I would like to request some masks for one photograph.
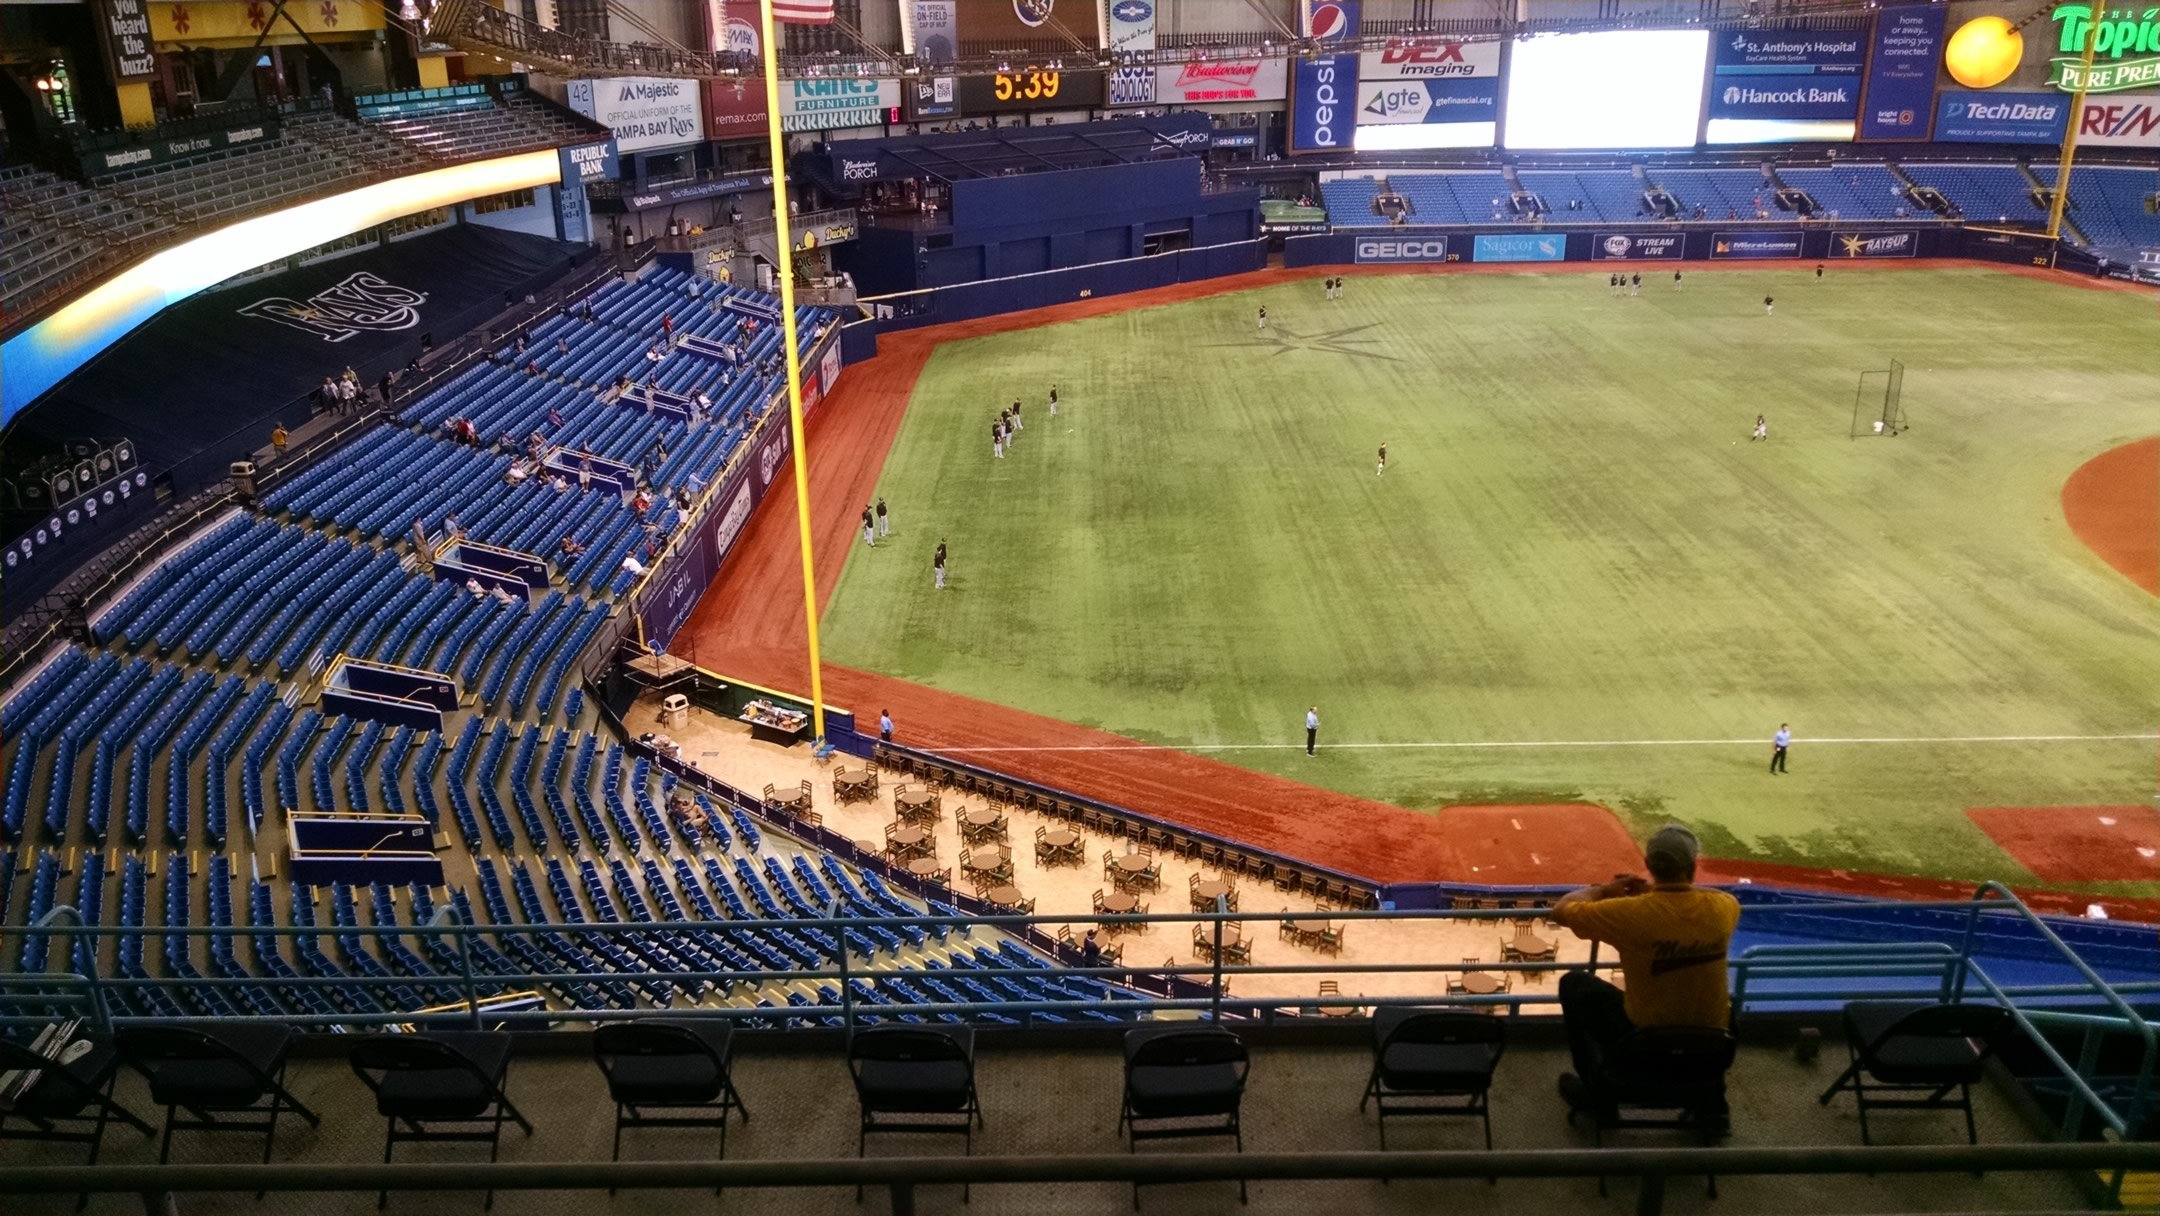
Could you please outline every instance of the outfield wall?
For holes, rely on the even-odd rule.
[[[860,302],[874,309],[882,332],[1020,311],[1091,298],[1115,295],[1259,270],[1267,265],[1267,240],[1254,239],[1148,256],[865,298]]]
[[[1416,228],[1370,228],[1286,238],[1283,264],[1288,268],[1330,265],[1521,264],[1598,261],[1616,269],[1679,261],[1785,262],[1847,260],[1887,260],[1964,255],[1965,231],[1955,226],[1917,224],[1907,225],[1773,227],[1703,224],[1685,228],[1619,225],[1565,230],[1516,228],[1504,231]]]

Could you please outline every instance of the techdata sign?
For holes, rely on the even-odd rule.
[[[1917,233],[1913,231],[1890,232],[1841,232],[1832,234],[1831,252],[1835,256],[1845,258],[1909,258],[1917,255]]]
[[[1939,98],[1933,139],[1941,142],[2059,144],[2066,131],[2071,98],[2056,94],[1955,91],[1945,93]]]
[[[705,137],[704,113],[698,81],[691,80],[633,77],[570,81],[566,90],[570,108],[611,129],[619,151],[630,152],[701,142]]]
[[[1592,253],[1593,260],[1643,261],[1648,260],[1679,260],[1685,258],[1685,242],[1682,233],[1641,234],[1631,233],[1598,233],[1595,238]]]
[[[1156,9],[1154,0],[1111,0],[1108,9],[1109,48],[1114,55],[1140,54],[1150,58],[1155,49]],[[1109,72],[1107,101],[1110,106],[1147,105],[1156,102],[1156,69],[1151,66],[1134,66],[1129,62]]]
[[[1805,29],[1770,31],[1737,30],[1714,37],[1709,116],[1713,119],[1793,120],[1849,119],[1856,115],[1866,50],[1861,32],[1854,30],[1829,31]]]
[[[1290,149],[1293,153],[1347,150],[1353,146],[1359,55],[1343,54],[1297,60],[1293,72]],[[1308,37],[1322,46],[1347,42],[1359,35],[1361,0],[1321,0],[1310,5]]]
[[[2079,146],[2160,147],[2160,93],[2145,94],[2122,94],[2087,99],[2077,133]]]
[[[1877,15],[1868,68],[1858,136],[1866,140],[1927,140],[1933,109],[1934,91],[1943,52],[1946,9],[1938,5],[1893,7]]]
[[[1763,259],[1796,258],[1801,257],[1801,236],[1796,233],[1763,232],[1759,233],[1713,233],[1712,257],[1719,259]]]
[[[882,125],[889,111],[899,105],[899,89],[896,81],[849,78],[792,79],[781,83],[781,119],[784,132],[811,131]]]
[[[1359,237],[1354,242],[1353,261],[1360,264],[1438,263],[1447,261],[1447,238],[1443,236],[1424,237]]]
[[[1481,234],[1474,237],[1472,259],[1476,262],[1557,262],[1565,260],[1566,240],[1564,234],[1554,233],[1532,234]]]

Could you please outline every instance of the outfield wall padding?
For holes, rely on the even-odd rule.
[[[1416,227],[1369,227],[1285,238],[1283,249],[1285,268],[1364,263],[1410,267],[1425,264],[1466,263],[1516,266],[1525,270],[1556,262],[1594,262],[1614,270],[1630,266],[1652,274],[1660,263],[1673,260],[1753,262],[1775,265],[1811,261],[1885,260],[1962,255],[1966,234],[1956,226],[1921,221],[1844,224],[1832,220],[1802,225],[1699,222],[1688,225],[1614,224],[1565,229],[1520,226],[1477,229]],[[1414,242],[1444,240],[1445,255],[1401,260],[1360,257],[1360,241]],[[1528,238],[1555,237],[1563,242],[1563,257],[1530,259],[1515,256]],[[1639,252],[1648,237],[1663,243],[1680,237],[1664,256],[1613,255],[1617,237]]]
[[[869,298],[862,302],[876,309],[882,330],[895,330],[969,319],[1255,271],[1267,265],[1267,241],[1258,239],[1155,255]]]

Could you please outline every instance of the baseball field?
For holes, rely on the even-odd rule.
[[[2065,514],[2064,486],[2082,465],[2160,430],[2160,352],[2150,299],[1976,269],[1864,271],[1791,269],[1647,276],[1640,297],[1612,297],[1604,270],[1352,277],[1342,300],[1323,300],[1318,278],[945,343],[929,355],[877,484],[899,527],[875,550],[856,542],[823,620],[828,660],[1414,810],[1477,803],[1597,802],[1634,827],[1682,818],[1717,856],[1971,879],[2038,874],[2000,844],[2028,816],[2153,817],[2160,696],[2160,598],[2082,543]],[[1904,435],[1850,439],[1857,377],[1903,361]],[[2160,859],[2133,841],[2116,866],[2072,877],[2118,882],[2124,895],[2160,892]],[[991,455],[991,421],[1020,397],[1026,426],[1005,459]],[[1769,736],[1784,722],[1795,734],[1788,775],[1768,774]],[[950,589],[933,590],[929,554],[941,539],[951,550]],[[1304,754],[1303,716],[1318,705],[1320,754]]]

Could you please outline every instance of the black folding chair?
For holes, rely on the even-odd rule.
[[[512,1038],[503,1032],[461,1031],[379,1036],[360,1041],[349,1056],[353,1072],[375,1095],[377,1111],[387,1119],[383,1162],[390,1163],[397,1142],[485,1142],[490,1148],[489,1162],[498,1160],[500,1133],[506,1120],[516,1122],[529,1138],[533,1127],[511,1102],[504,1089]],[[385,1205],[388,1192],[379,1192],[378,1209]],[[493,1192],[489,1190],[483,1206],[492,1208]]]
[[[264,1135],[262,1162],[270,1162],[279,1118],[286,1110],[299,1114],[312,1126],[319,1126],[319,1117],[289,1092],[284,1083],[287,1051],[297,1032],[289,1026],[254,1023],[186,1022],[121,1027],[114,1043],[122,1059],[147,1079],[153,1101],[167,1108],[158,1162],[166,1164],[175,1131]]]
[[[972,1130],[984,1125],[974,1077],[974,1033],[968,1026],[877,1026],[856,1031],[848,1044],[848,1062],[859,1103],[858,1158],[864,1156],[866,1136],[873,1132],[964,1135],[965,1153],[972,1152]],[[963,1187],[964,1202],[970,1189]]]
[[[601,1023],[594,1035],[594,1053],[616,1107],[614,1145],[610,1160],[619,1160],[621,1138],[624,1128],[719,1128],[720,1156],[724,1156],[729,1111],[739,1112],[744,1123],[751,1117],[731,1081],[732,1025],[717,1019],[681,1020],[644,1020]],[[651,1109],[678,1113],[646,1114]]]
[[[2014,1023],[2008,1009],[1993,1004],[1862,1001],[1846,1004],[1843,1019],[1851,1063],[1818,1099],[1825,1106],[1842,1090],[1851,1089],[1856,1099],[1863,1144],[1870,1144],[1869,1109],[1938,1109],[1963,1111],[1970,1144],[1978,1141],[1970,1093],[1971,1085],[1981,1079],[1985,1063]],[[1884,1092],[1908,1096],[1881,1097]]]
[[[1125,1082],[1118,1131],[1130,1135],[1130,1151],[1136,1152],[1139,1140],[1229,1135],[1242,1153],[1241,1104],[1249,1067],[1249,1052],[1240,1037],[1222,1027],[1173,1025],[1135,1029],[1125,1035]],[[1246,1181],[1239,1179],[1240,1203],[1248,1201]],[[1139,1208],[1139,1183],[1134,1183],[1133,1204]]]
[[[1694,1132],[1706,1146],[1725,1133],[1725,1077],[1735,1059],[1737,1043],[1729,1030],[1709,1027],[1653,1027],[1636,1029],[1622,1044],[1601,1060],[1595,1088],[1601,1100],[1593,1119],[1594,1143],[1601,1148],[1607,1129],[1668,1129]],[[1717,1196],[1715,1175],[1708,1177],[1707,1194]],[[1606,1179],[1599,1177],[1600,1195],[1606,1194]]]
[[[1496,1067],[1506,1048],[1506,1021],[1486,1014],[1451,1010],[1382,1006],[1374,1014],[1373,1066],[1359,1108],[1362,1114],[1369,1102],[1377,1105],[1381,1149],[1386,1150],[1386,1121],[1391,1113],[1399,1117],[1479,1117],[1482,1121],[1486,1149],[1493,1148],[1488,1095]]]
[[[121,1063],[118,1052],[110,1043],[93,1043],[87,1052],[68,1062],[54,1061],[14,1041],[0,1037],[0,1073],[35,1072],[37,1077],[11,1106],[0,1108],[0,1139],[85,1144],[89,1150],[87,1165],[97,1164],[107,1123],[117,1118],[148,1136],[155,1130],[110,1096]],[[31,1125],[12,1129],[7,1126],[10,1119]],[[79,1198],[78,1209],[87,1204],[87,1192]]]

